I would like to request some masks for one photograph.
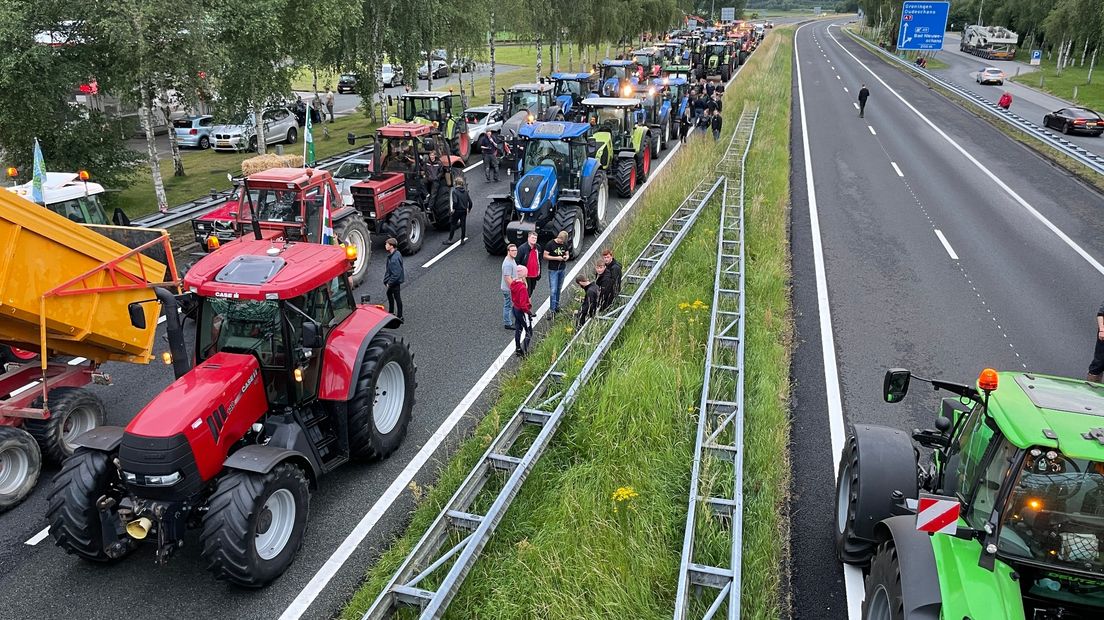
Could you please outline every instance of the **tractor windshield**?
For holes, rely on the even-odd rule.
[[[623,66],[604,66],[602,69],[602,80],[605,81],[612,78],[615,78],[619,80],[624,79],[626,76],[627,67]]]
[[[554,96],[569,95],[577,97],[582,97],[582,82],[574,80],[560,80],[555,83],[554,92]]]
[[[508,107],[511,115],[523,110],[528,110],[532,112],[536,112],[539,101],[539,93],[528,91],[515,91],[510,93]]]
[[[417,117],[424,118],[433,121],[441,121],[440,115],[441,105],[440,100],[436,98],[426,97],[403,97],[403,118],[407,120],[412,120]]]
[[[88,224],[107,225],[111,223],[107,218],[106,213],[99,198],[99,194],[90,194],[69,200],[46,204],[49,209],[75,222]]]
[[[295,191],[286,189],[262,188],[250,189],[250,193],[253,199],[253,205],[256,210],[258,220],[262,222],[289,223],[297,223],[301,220],[299,204],[299,197]],[[242,207],[247,213],[250,207],[245,203]]]
[[[625,114],[625,110],[621,108],[605,107],[593,108],[590,113],[589,120],[595,127],[597,131],[610,131],[614,133],[626,129],[622,124]]]
[[[218,352],[243,353],[255,355],[263,367],[283,367],[285,359],[283,332],[280,322],[281,312],[277,301],[238,300],[218,298],[204,298],[199,320],[198,335],[198,359],[206,359]]]
[[[380,167],[382,171],[401,172],[406,171],[412,168],[415,162],[415,148],[412,139],[388,139],[385,143]]]
[[[654,60],[653,55],[649,54],[635,54],[633,59],[639,64],[649,70],[653,64]]]
[[[560,140],[538,140],[527,145],[525,152],[524,169],[528,170],[540,165],[548,165],[555,166],[560,173],[569,170],[570,156],[568,143]]]

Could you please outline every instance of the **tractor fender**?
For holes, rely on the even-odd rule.
[[[622,149],[615,154],[618,159],[635,159],[637,156],[637,151],[628,149]]]
[[[581,195],[584,199],[590,195],[595,178],[595,174],[600,167],[599,162],[594,158],[588,158],[584,163],[581,172]]]
[[[660,108],[659,117],[660,115],[660,125],[664,124],[666,123],[671,111],[671,103],[668,101],[664,101]]]
[[[936,562],[931,539],[929,534],[915,529],[915,517],[911,515],[904,515],[889,518],[876,525],[876,533],[880,542],[892,540],[896,549],[900,570],[901,587],[904,611],[904,617],[914,620],[938,620],[940,616],[942,601]]]
[[[557,97],[556,100],[559,106],[563,111],[565,115],[570,111],[573,105],[574,101],[571,95],[565,94]]]
[[[115,452],[121,443],[124,435],[125,428],[116,426],[98,426],[93,429],[85,432],[74,439],[72,443],[75,448],[79,447],[104,452]]]
[[[643,148],[642,145],[648,144],[649,138],[649,129],[645,127],[636,127],[633,132],[632,142],[633,150],[639,152]]]
[[[300,438],[297,442],[305,451],[277,446],[271,443],[264,445],[248,445],[234,452],[223,463],[224,468],[261,474],[266,474],[278,465],[285,462],[291,462],[300,467],[307,475],[311,487],[315,487],[317,479],[322,473],[321,469],[312,459],[307,456],[311,451],[308,441],[303,435],[302,430],[298,425],[294,426]],[[293,425],[281,425],[281,429],[293,427]]]
[[[459,168],[464,168],[464,162],[458,155],[442,155],[440,158],[440,163],[444,166],[450,168],[461,167]]]
[[[512,201],[512,197],[511,194],[493,194],[488,196],[488,203],[493,202],[497,200],[503,200]]]
[[[340,324],[335,328],[327,340],[323,355],[318,399],[343,402],[349,400],[354,396],[357,375],[367,349],[374,336],[385,328],[393,328],[401,325],[399,319],[379,307],[370,305],[360,305]]]
[[[333,222],[335,223],[360,212],[353,206],[342,206],[332,212],[331,217]]]
[[[858,482],[855,492],[857,496],[854,535],[859,538],[874,541],[876,525],[895,514],[893,491],[900,491],[904,498],[915,498],[918,494],[917,471],[917,454],[908,433],[894,428],[874,425],[856,424],[853,428],[858,457]]]

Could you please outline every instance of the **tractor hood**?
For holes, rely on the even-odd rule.
[[[529,213],[538,211],[543,203],[554,200],[559,189],[555,167],[548,165],[539,165],[529,170],[516,184],[514,192],[515,207],[518,211]]]
[[[1008,620],[1024,620],[1021,588],[1017,580],[1011,578],[1012,569],[1005,563],[997,561],[993,571],[978,567],[978,559],[982,552],[981,545],[976,541],[968,541],[944,534],[937,534],[930,537],[938,571],[943,617],[950,618],[1000,618]]]
[[[527,108],[519,111],[504,121],[501,130],[502,135],[508,138],[513,138],[517,136],[522,126],[529,122],[529,117],[531,113]]]

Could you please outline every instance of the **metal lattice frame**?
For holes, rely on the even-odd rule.
[[[609,309],[591,319],[571,339],[488,448],[364,616],[364,620],[389,618],[402,607],[418,609],[422,619],[441,618],[537,460],[547,448],[567,409],[590,377],[643,297],[722,183],[722,177],[701,182],[681,204],[624,273],[622,292]],[[533,436],[527,429],[539,431],[520,457],[509,455],[520,444],[519,440]],[[569,385],[565,385],[569,373],[581,354],[586,356],[585,362]],[[427,581],[438,581],[435,589],[420,586]],[[481,515],[477,511],[477,506],[489,506]],[[587,356],[586,348],[596,341],[593,349]],[[500,485],[502,474],[509,475]]]
[[[744,229],[744,175],[746,158],[753,136],[758,110],[745,107],[718,169],[725,179],[717,247],[717,259],[703,387],[700,402],[687,516],[674,614],[676,620],[694,618],[713,619],[724,606],[730,620],[740,618],[743,491],[744,361],[745,292]],[[718,566],[695,561],[695,535],[701,525],[698,518],[703,509],[724,521],[730,536],[730,552],[727,564]],[[692,587],[698,593],[709,587],[710,604],[706,609],[703,601],[692,604]]]

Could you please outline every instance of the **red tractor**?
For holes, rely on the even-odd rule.
[[[207,252],[226,245],[226,237],[239,238],[256,227],[260,232],[252,236],[259,238],[330,244],[337,242],[356,247],[356,259],[349,277],[355,288],[366,276],[370,252],[370,236],[363,216],[353,207],[345,206],[330,172],[322,169],[302,168],[271,168],[248,176],[242,180],[231,198],[222,208],[193,221],[193,228],[197,241]]]
[[[378,307],[355,302],[349,277],[354,251],[337,246],[243,237],[200,259],[185,276],[183,296],[158,288],[155,295],[163,307],[176,380],[142,409],[126,428],[102,426],[75,438],[76,451],[66,459],[49,492],[47,521],[58,546],[86,560],[105,563],[119,560],[145,542],[155,544],[160,563],[183,545],[186,529],[201,529],[199,554],[216,578],[246,587],[261,587],[282,575],[295,556],[304,536],[311,492],[322,476],[350,460],[385,459],[399,446],[410,422],[416,386],[413,356],[406,343],[391,331],[401,321]],[[187,354],[177,309],[183,297],[192,297],[198,308],[193,367]],[[146,323],[142,303],[130,303],[130,321],[136,326]]]
[[[421,248],[427,223],[431,223],[437,230],[448,230],[451,211],[451,188],[455,177],[462,174],[463,160],[450,152],[438,129],[421,123],[401,123],[384,126],[374,136],[347,135],[349,143],[354,145],[357,139],[367,138],[375,142],[371,172],[368,179],[354,184],[350,188],[354,205],[365,217],[369,230],[394,237],[398,242],[398,249],[405,255],[415,254]]]

